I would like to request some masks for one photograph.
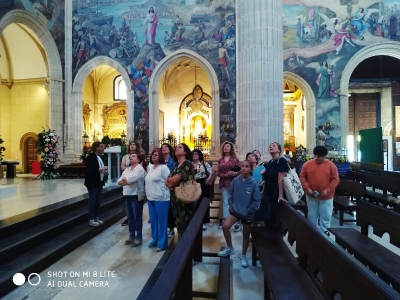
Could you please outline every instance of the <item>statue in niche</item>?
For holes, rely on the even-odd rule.
[[[192,118],[190,124],[190,141],[194,143],[195,139],[196,139],[200,136],[198,135],[206,135],[206,121],[204,117],[197,115]]]

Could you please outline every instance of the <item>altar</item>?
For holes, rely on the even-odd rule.
[[[7,167],[6,174],[6,178],[15,178],[16,176],[16,170],[15,166],[18,165],[19,165],[19,161],[3,160],[2,165],[5,165]]]

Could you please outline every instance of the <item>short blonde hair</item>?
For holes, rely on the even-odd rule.
[[[233,143],[229,142],[230,141],[225,141],[221,146],[220,153],[221,157],[224,157],[224,153],[223,149],[226,144],[229,144],[230,146],[230,151],[229,155],[232,157],[236,158],[237,157],[235,152],[234,149]]]

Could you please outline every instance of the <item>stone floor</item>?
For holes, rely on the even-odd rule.
[[[151,234],[147,206],[145,205],[143,218],[144,222],[143,231],[144,245],[138,248],[131,248],[123,244],[128,235],[128,228],[120,226],[121,220],[75,250],[39,274],[42,282],[35,286],[26,283],[2,298],[7,300],[24,299],[86,299],[135,299],[163,254],[147,247],[147,243],[151,241]],[[0,185],[17,185],[18,194],[0,199],[0,220],[16,214],[81,194],[87,192],[81,179],[63,179],[47,181],[41,181],[17,178],[12,180],[0,179]],[[232,299],[262,299],[263,295],[262,271],[260,266],[244,268],[240,266],[239,255],[241,251],[242,232],[232,232],[233,242],[236,252],[232,257]],[[205,258],[204,262],[195,264],[193,268],[194,290],[205,291],[216,291],[218,271],[218,258]],[[217,252],[221,246],[225,246],[223,235],[215,222],[209,224],[203,236],[203,251]],[[400,255],[400,249],[389,244],[387,235],[382,238],[370,235],[375,239],[393,251]],[[79,287],[94,281],[107,283],[108,287]],[[332,227],[339,227],[338,219],[335,214],[332,220]],[[251,243],[246,256],[251,263]],[[345,227],[357,227],[352,223],[346,223]],[[37,278],[32,278],[32,284],[37,283]]]

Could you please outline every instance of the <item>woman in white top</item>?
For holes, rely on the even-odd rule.
[[[148,207],[150,216],[150,220],[152,232],[152,241],[149,245],[149,248],[157,247],[157,252],[164,251],[168,246],[167,228],[168,224],[168,212],[170,204],[170,194],[169,190],[166,186],[165,183],[170,173],[169,168],[166,166],[164,157],[159,149],[154,149],[150,157],[150,163],[148,167],[148,173],[145,179],[146,193],[148,201]]]
[[[140,144],[132,140],[129,143],[128,148],[129,146],[128,153],[122,157],[121,164],[121,171],[123,171],[130,166],[130,164],[129,155],[134,153],[139,154],[143,154],[143,151]],[[128,218],[122,222],[121,226],[125,226],[128,225]],[[141,164],[144,169],[146,168],[144,161],[144,158],[143,161]]]
[[[134,153],[129,155],[130,163],[130,167],[126,168],[118,181],[119,185],[123,186],[123,195],[125,196],[129,230],[129,239],[125,241],[125,245],[131,245],[131,247],[137,247],[142,245],[142,235],[143,201],[139,201],[138,196],[138,192],[139,186],[143,184],[145,173],[143,168],[140,164],[143,160],[143,155]]]

